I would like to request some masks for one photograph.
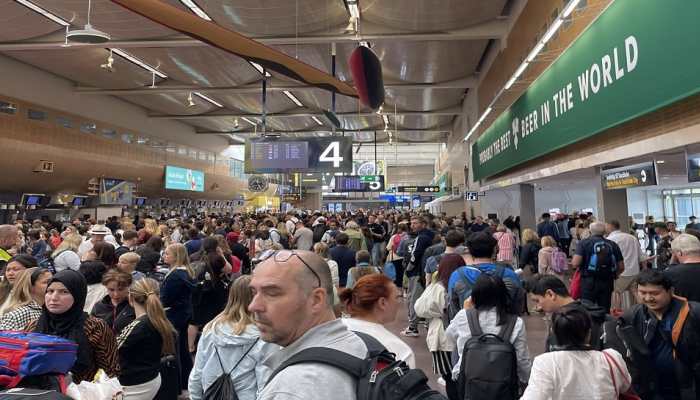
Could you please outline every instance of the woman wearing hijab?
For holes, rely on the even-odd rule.
[[[117,376],[119,372],[117,345],[114,335],[105,322],[84,312],[83,309],[87,292],[87,284],[85,278],[78,272],[71,270],[64,270],[53,276],[46,291],[44,304],[39,319],[29,324],[26,330],[62,337],[78,343],[77,359],[70,371],[74,382],[79,383],[84,380],[92,380],[98,369],[103,369],[108,376],[113,377]]]

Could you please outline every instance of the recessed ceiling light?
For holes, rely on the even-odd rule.
[[[194,13],[201,18],[208,21],[212,21],[213,20],[192,0],[180,0],[181,3],[186,6]]]
[[[18,3],[38,13],[56,23],[63,26],[70,26],[69,22],[54,14],[31,2],[27,0],[14,0]]]
[[[203,99],[218,107],[223,108],[224,106],[220,103],[205,95],[199,92],[194,92],[194,94]]]
[[[284,90],[283,93],[293,102],[299,107],[304,107],[303,103],[297,98],[289,91],[288,90]]]
[[[167,75],[163,73],[157,69],[149,65],[138,58],[128,53],[121,49],[117,48],[112,48],[108,50],[110,50],[114,53],[143,68],[163,79],[167,79]]]
[[[271,75],[266,71],[264,69],[260,64],[250,61],[248,62],[261,74],[263,74],[264,73],[266,77],[271,77]]]

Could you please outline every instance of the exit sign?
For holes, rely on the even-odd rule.
[[[360,176],[361,183],[362,182],[378,182],[380,181],[380,177],[378,176]]]

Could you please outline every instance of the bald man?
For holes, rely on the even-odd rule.
[[[359,337],[350,331],[333,313],[333,287],[330,269],[324,260],[311,251],[293,251],[281,250],[258,265],[254,271],[250,286],[254,296],[249,308],[263,340],[284,347],[264,360],[264,365],[274,371],[285,361],[302,350],[314,347],[324,347],[338,350],[359,358],[366,358],[368,348]],[[288,366],[281,370],[269,380],[257,400],[290,400],[294,399],[325,400],[332,398],[356,400],[356,378],[339,369],[322,363],[307,362]]]
[[[9,250],[14,246],[15,246],[18,240],[18,230],[16,226],[12,225],[0,225],[0,270],[4,270],[4,268],[8,260],[12,257],[9,253]]]

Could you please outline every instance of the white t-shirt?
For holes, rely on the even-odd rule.
[[[639,263],[643,255],[639,241],[633,235],[619,231],[614,231],[608,235],[607,239],[616,243],[619,247],[623,256],[625,269],[621,275],[626,277],[638,275],[640,271],[639,267]]]
[[[54,266],[57,272],[67,269],[78,271],[81,263],[80,258],[78,254],[71,250],[65,250],[60,253],[55,257],[54,262]]]
[[[94,247],[93,242],[89,239],[87,239],[82,242],[78,249],[78,254],[80,258],[81,258]]]
[[[386,347],[386,349],[395,354],[397,359],[402,360],[407,363],[410,368],[415,368],[415,356],[411,348],[403,341],[380,324],[353,318],[342,318],[343,323],[347,326],[349,330],[364,333],[373,337]]]

